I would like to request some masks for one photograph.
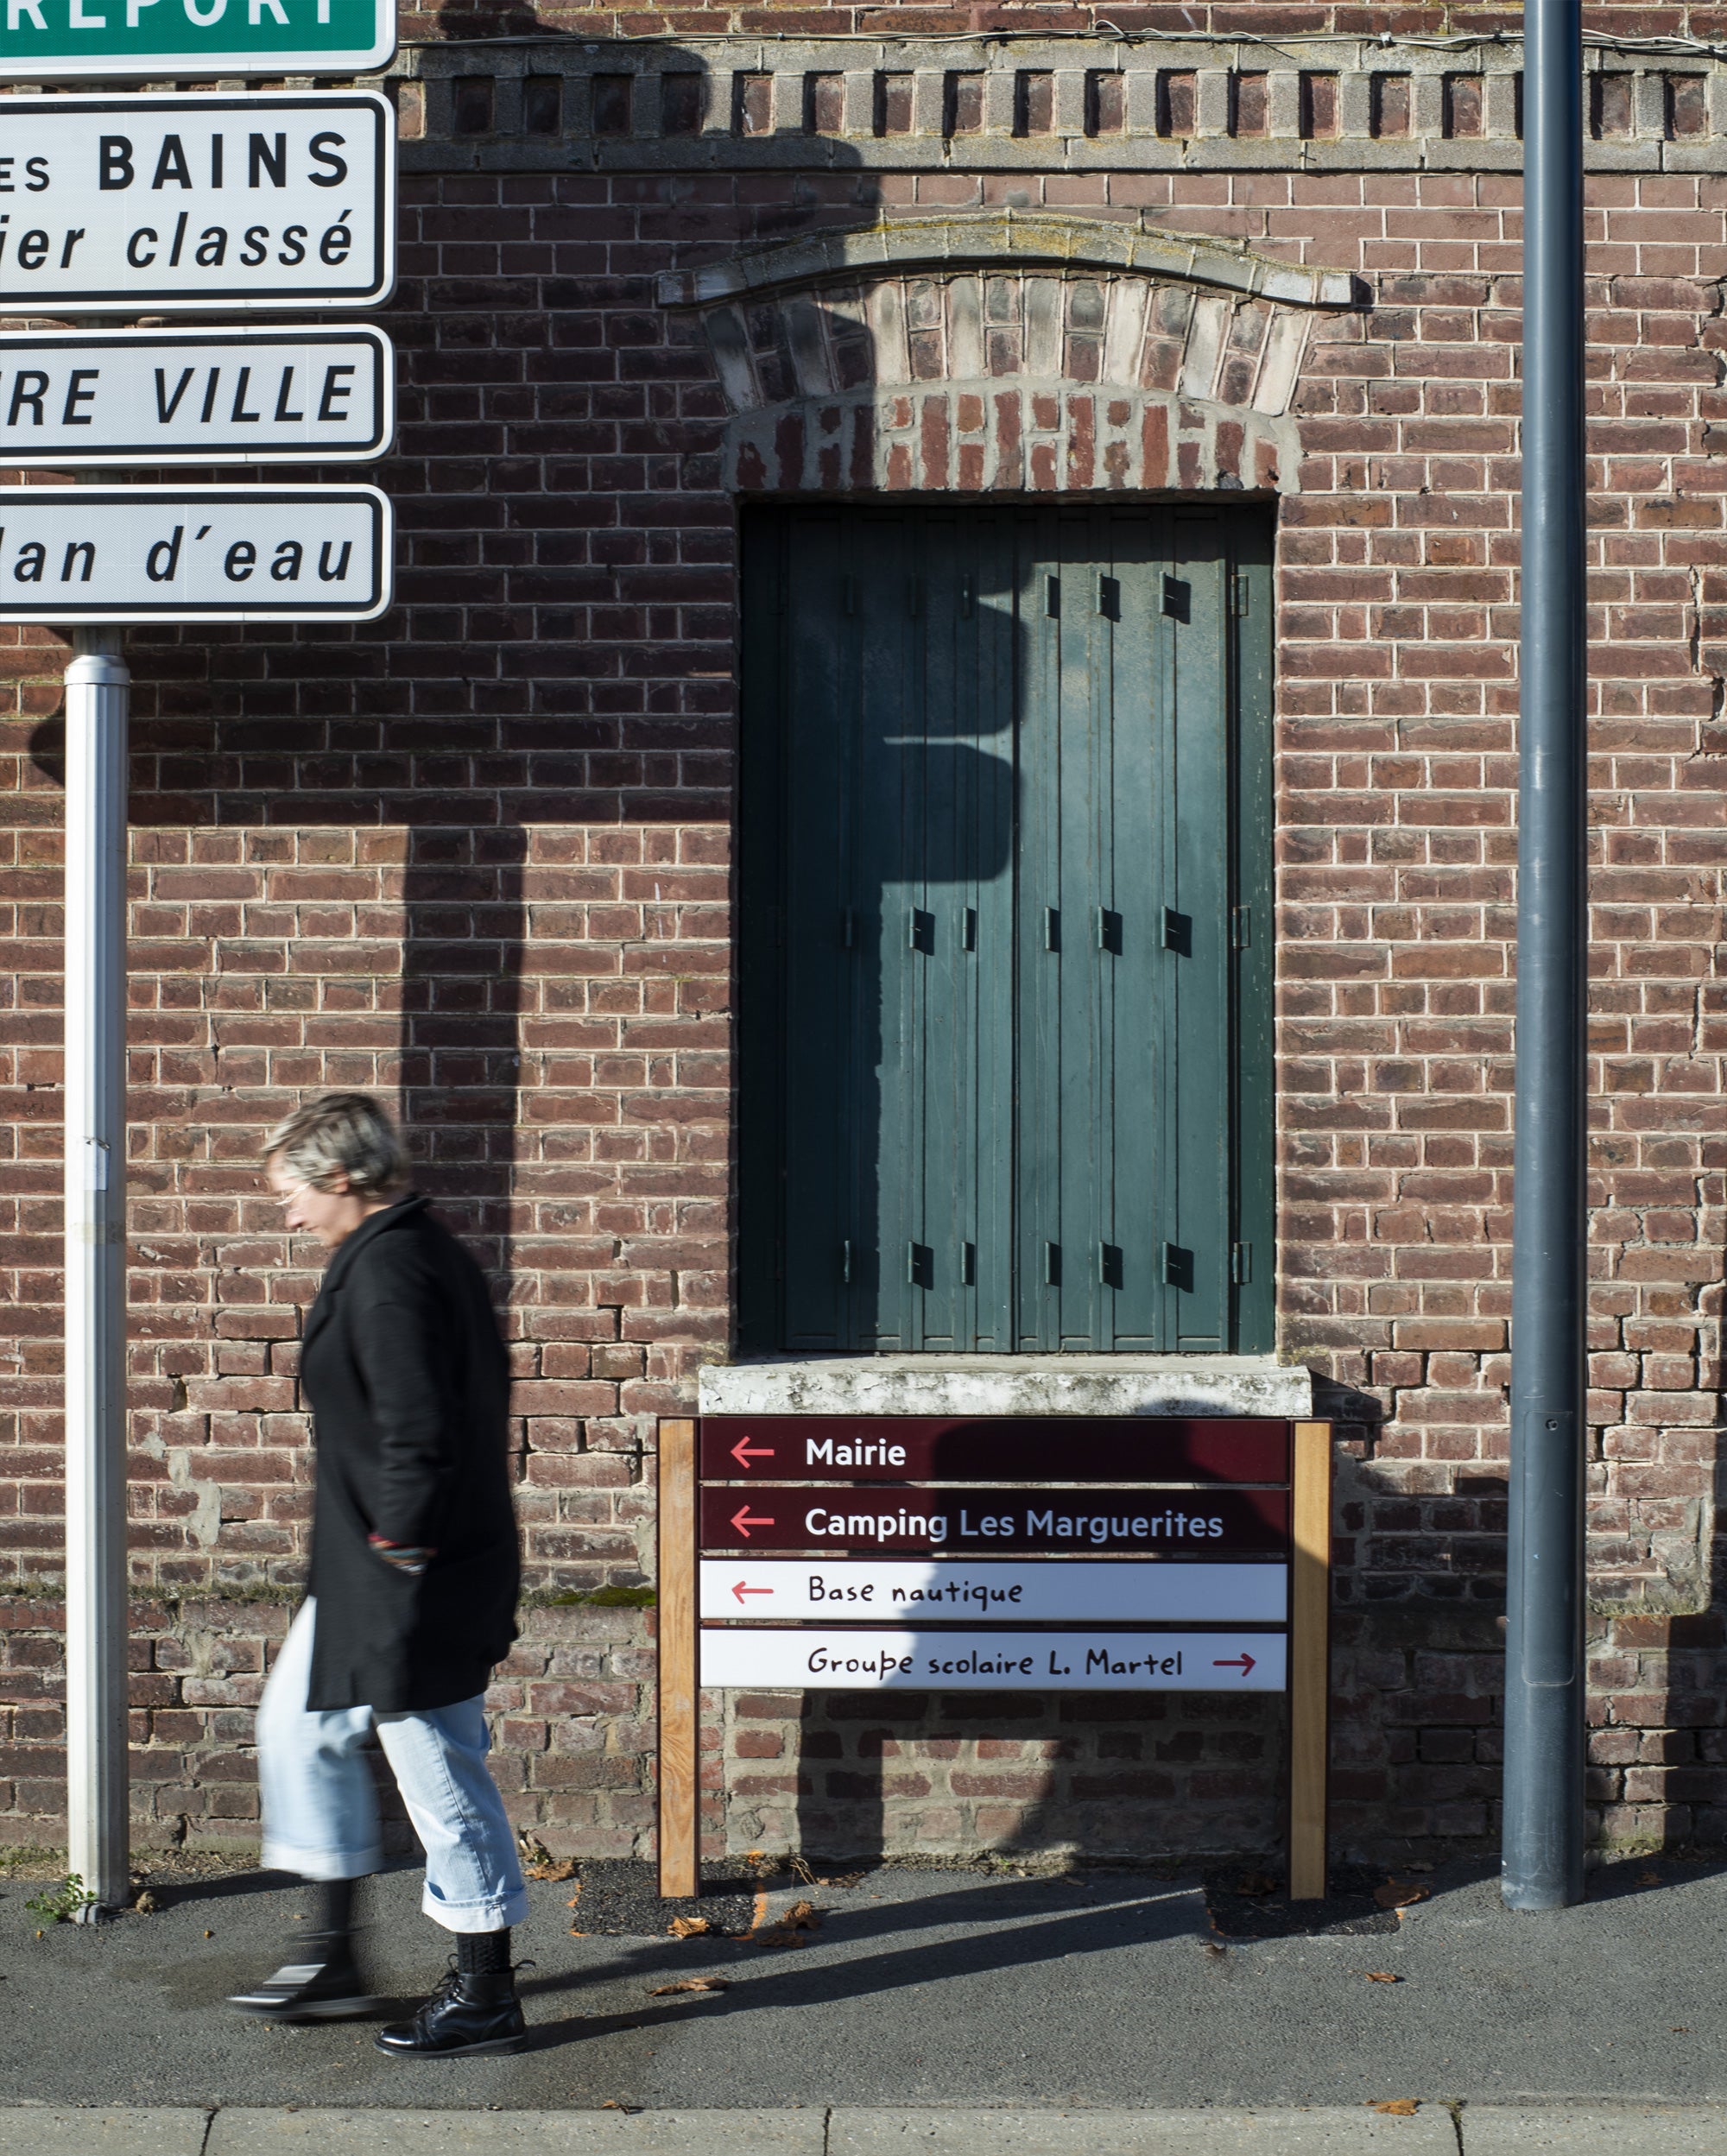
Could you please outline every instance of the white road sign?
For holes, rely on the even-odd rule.
[[[1041,1622],[1285,1623],[1287,1618],[1287,1569],[1283,1564],[941,1561],[709,1559],[699,1565],[699,1614],[704,1619],[872,1620],[968,1624]]]
[[[708,1686],[798,1690],[1283,1691],[1286,1685],[1286,1635],[1280,1633],[1015,1632],[989,1629],[929,1631],[738,1627],[699,1632],[699,1681]]]
[[[0,621],[13,623],[139,622],[163,618],[188,623],[373,618],[390,604],[393,577],[393,519],[388,498],[370,486],[92,487],[0,487]]]
[[[66,468],[131,463],[156,465],[373,459],[389,450],[395,425],[395,351],[383,331],[369,327],[164,332],[119,331],[0,335],[0,466]]]
[[[0,129],[0,313],[62,315],[79,313],[361,307],[381,303],[394,287],[395,134],[393,108],[376,92],[8,97]]]

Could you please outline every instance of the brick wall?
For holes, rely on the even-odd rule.
[[[1338,1521],[1336,1818],[1343,1843],[1490,1834],[1497,1704],[1509,1305],[1518,186],[1513,172],[505,168],[433,133],[408,161],[401,291],[403,430],[383,478],[402,514],[400,601],[384,623],[356,631],[135,633],[130,1369],[140,1832],[247,1838],[249,1710],[302,1559],[309,1491],[294,1344],[313,1287],[252,1168],[261,1131],[326,1084],[400,1089],[424,1183],[474,1235],[498,1281],[518,1379],[514,1439],[530,1584],[540,1601],[494,1698],[512,1805],[549,1843],[642,1849],[651,1824],[651,1616],[547,1599],[650,1577],[654,1418],[689,1407],[693,1367],[727,1341],[734,508],[724,465],[731,417],[700,321],[658,303],[658,276],[881,210],[916,214],[1002,204],[1218,237],[1364,279],[1372,304],[1321,310],[1291,405],[1296,472],[1279,471],[1280,1273],[1283,1351],[1325,1379],[1344,1429]],[[1709,172],[1597,171],[1591,179],[1594,1785],[1601,1830],[1618,1839],[1722,1839],[1727,1660],[1711,1596],[1724,1255],[1721,971],[1727,413],[1715,281],[1727,269],[1727,180]],[[1263,1847],[1273,1838],[1281,1722],[1275,1707],[1115,1703],[709,1701],[707,1794],[713,1842]],[[0,1835],[52,1838],[58,1668],[59,646],[6,631],[0,1556],[22,1592],[3,1599]]]

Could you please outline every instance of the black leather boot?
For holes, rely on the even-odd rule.
[[[374,2039],[380,2051],[404,2058],[431,2058],[513,2053],[523,2047],[526,2023],[516,1994],[513,1972],[466,1973],[453,1966],[408,2022],[385,2026]]]
[[[263,2019],[284,2024],[358,2017],[374,2010],[378,2002],[366,1990],[355,1963],[347,1932],[311,1932],[294,1943],[302,1957],[279,1968],[252,1991],[230,1996],[229,2004]]]

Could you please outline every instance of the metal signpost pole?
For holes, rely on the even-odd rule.
[[[65,1129],[66,1698],[69,1868],[94,1898],[85,1916],[124,1906],[129,1881],[127,1726],[124,1220],[127,782],[130,683],[119,628],[78,628],[66,678]]]
[[[1531,0],[1526,16],[1520,768],[1511,1419],[1502,1895],[1511,1909],[1560,1907],[1583,1899],[1585,1748],[1583,1674],[1585,1316],[1585,458],[1583,403],[1582,60],[1579,0]]]

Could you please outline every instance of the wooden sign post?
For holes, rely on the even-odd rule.
[[[660,1423],[658,1467],[659,1881],[664,1898],[690,1898],[699,1893],[698,1621],[696,1598],[696,1424],[685,1419]]]
[[[1332,1451],[1330,1423],[1306,1421],[1294,1424],[1292,1575],[1290,1614],[1288,1887],[1292,1900],[1324,1900],[1326,1892]]]
[[[662,1422],[660,1440],[660,1880],[662,1896],[688,1897],[699,1890],[698,1714],[700,1685],[779,1689],[1287,1691],[1289,1700],[1288,1872],[1293,1900],[1325,1895],[1331,1425],[1268,1420],[724,1417]]]

